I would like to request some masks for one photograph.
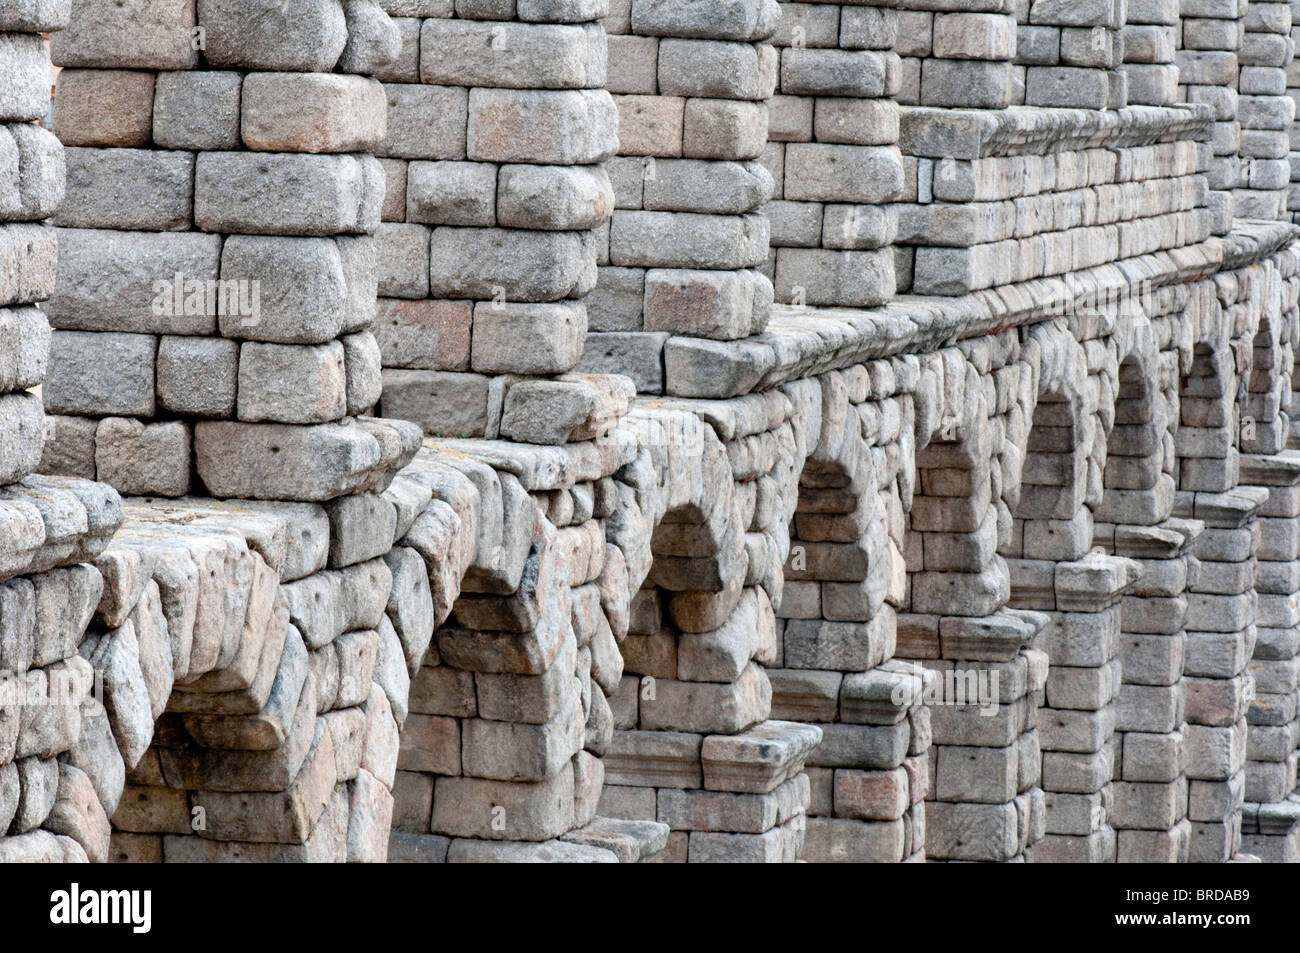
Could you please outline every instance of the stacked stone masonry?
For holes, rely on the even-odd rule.
[[[904,0],[878,6],[898,8],[896,51],[902,61],[898,100],[903,104],[953,108],[1002,109],[1014,102],[1024,102],[1024,90],[1013,64],[1018,50],[1016,11],[1008,0],[999,0],[971,5],[959,2],[930,2],[926,0]]]
[[[1234,0],[322,0],[9,0],[0,19],[0,861],[811,862],[1204,862],[1300,860],[1300,441],[1292,416],[1300,316],[1300,228],[1293,224],[1293,4]],[[51,62],[60,69],[49,132]]]
[[[1289,152],[1291,183],[1288,194],[1288,209],[1294,219],[1296,211],[1300,211],[1300,192],[1295,185],[1300,181],[1300,167],[1296,153],[1300,151],[1300,142],[1297,138],[1297,125],[1293,122],[1287,130],[1290,143]],[[1294,57],[1286,66],[1287,95],[1300,106],[1300,64]],[[1293,47],[1300,38],[1300,3],[1291,2],[1292,28],[1291,36]]]
[[[899,134],[897,96],[902,62],[894,50],[898,35],[898,11],[884,7],[805,3],[783,3],[783,27],[776,41],[781,59],[778,92],[770,104],[769,145],[762,158],[774,181],[773,200],[763,209],[772,223],[772,250],[767,271],[774,278],[776,299],[789,304],[870,307],[885,303],[896,293],[892,246],[898,227],[896,204],[902,197],[903,163],[897,145]]]
[[[1124,69],[1128,36],[1125,18],[1126,0],[1012,0],[1017,24],[1015,48],[1017,102],[1039,107],[1069,107],[1100,110],[1121,108],[1128,104],[1128,71]]]
[[[623,383],[570,373],[579,364],[590,319],[585,298],[597,285],[597,264],[605,254],[616,195],[605,162],[617,152],[617,112],[606,86],[608,42],[589,4],[529,4],[453,3],[387,3],[401,41],[399,57],[377,71],[388,102],[387,136],[375,145],[388,179],[379,238],[379,310],[375,328],[384,364],[384,412],[420,422],[429,433],[563,444],[591,416],[620,412],[626,405]]]
[[[1240,63],[1238,108],[1241,125],[1241,173],[1235,198],[1235,213],[1238,217],[1277,220],[1285,217],[1286,190],[1290,180],[1289,131],[1295,119],[1295,104],[1286,93],[1286,66],[1294,59],[1290,3],[1253,1],[1247,9]]]
[[[773,193],[775,174],[763,160],[769,136],[769,107],[783,64],[770,41],[782,14],[776,0],[721,5],[613,0],[603,21],[610,48],[609,86],[618,112],[618,155],[608,163],[616,205],[599,253],[599,278],[591,305],[590,335],[582,362],[583,369],[628,375],[640,392],[664,392],[665,347],[673,335],[725,343],[764,331],[774,294],[768,262],[771,224],[759,210]]]
[[[1175,59],[1180,23],[1180,0],[1132,0],[1127,4],[1123,26],[1123,70],[1125,77],[1127,100],[1130,105],[1169,105],[1178,101],[1179,72]]]
[[[1187,0],[1180,5],[1179,44],[1175,59],[1179,74],[1179,102],[1209,104],[1214,116],[1211,143],[1212,156],[1205,171],[1211,193],[1208,206],[1212,213],[1214,234],[1222,236],[1231,230],[1234,217],[1234,191],[1241,180],[1240,158],[1242,134],[1238,97],[1240,70],[1239,54],[1245,38],[1244,19],[1249,0]]]

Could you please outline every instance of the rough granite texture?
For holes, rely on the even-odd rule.
[[[1292,3],[1000,0],[466,2],[445,0],[130,0],[11,0],[0,12],[0,861],[626,862],[1208,862],[1300,860],[1300,435],[1292,416],[1300,289]],[[49,132],[49,65],[60,66]]]

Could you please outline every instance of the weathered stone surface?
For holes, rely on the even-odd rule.
[[[150,69],[190,69],[198,66],[199,56],[191,41],[196,23],[194,2],[190,0],[162,0],[156,3],[145,0],[133,0],[105,8],[92,2],[74,1],[67,28],[56,34],[51,44],[51,57],[56,65],[108,68],[127,67]]]
[[[196,226],[204,230],[246,234],[322,236],[373,232],[379,226],[384,190],[383,170],[376,159],[367,155],[320,155],[238,152],[203,152],[196,161],[194,212]]]
[[[386,108],[382,86],[373,80],[328,74],[298,73],[254,73],[247,77],[242,87],[241,114],[241,134],[244,145],[252,150],[271,152],[336,153],[370,151],[382,141],[386,132]]]
[[[201,422],[195,425],[194,439],[197,471],[212,494],[228,498],[329,500],[359,487],[378,465],[380,451],[377,441],[357,425],[324,424],[313,427],[294,427],[278,424],[248,424],[229,422]]]
[[[28,692],[92,668],[104,671],[104,698],[0,713],[0,859],[707,862],[1224,860],[1295,854],[1288,801],[1295,779],[1299,471],[1289,450],[1297,258],[1290,224],[1286,5],[1132,4],[1037,2],[1027,12],[737,0],[306,0],[288,13],[277,0],[18,0],[0,14],[0,662]],[[40,31],[65,65],[52,136],[36,125],[50,99]]]
[[[58,280],[46,311],[54,328],[80,331],[158,333],[189,335],[211,334],[216,328],[216,311],[208,307],[206,281],[217,279],[222,242],[214,235],[136,233],[78,228],[60,231]],[[175,275],[202,283],[203,294],[193,298],[194,287],[174,287]],[[104,294],[105,287],[113,289],[112,294]],[[173,305],[179,299],[180,309]]]
[[[198,0],[197,16],[207,33],[206,61],[215,66],[256,69],[328,72],[338,63],[347,43],[348,27],[343,4],[337,0],[313,0],[290,12],[272,0],[259,0],[249,3],[238,0]]]

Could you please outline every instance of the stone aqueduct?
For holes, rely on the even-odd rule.
[[[183,861],[1292,861],[1300,850],[1297,689],[1300,642],[1300,455],[1292,422],[1300,232],[1292,222],[1293,20],[1300,1],[1168,0],[0,0],[0,671],[0,860]],[[59,71],[51,115],[48,54]]]

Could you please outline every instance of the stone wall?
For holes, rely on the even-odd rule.
[[[782,58],[778,91],[770,105],[773,119],[763,160],[774,180],[773,200],[763,208],[774,227],[768,272],[775,278],[777,299],[790,304],[866,307],[881,305],[894,296],[896,285],[891,249],[899,225],[893,204],[902,196],[903,165],[898,143],[898,88],[902,80],[901,60],[894,51],[898,36],[898,10],[834,4],[785,4],[781,35],[776,39]]]
[[[774,0],[308,0],[287,14],[279,0],[19,0],[0,20],[0,689],[0,859],[122,861],[1197,862],[1297,860],[1300,471],[1291,412],[1300,310],[1300,232],[1290,223],[1291,7],[1263,0],[778,2]],[[61,69],[51,132],[45,132],[50,70],[40,32]]]
[[[1208,203],[1213,219],[1214,234],[1222,235],[1231,230],[1234,214],[1233,191],[1240,181],[1240,158],[1241,126],[1238,116],[1239,51],[1244,40],[1244,15],[1248,4],[1238,0],[1190,0],[1180,6],[1180,44],[1175,61],[1179,70],[1180,101],[1207,104],[1213,109],[1215,122],[1212,139],[1212,155],[1205,173],[1211,192]]]
[[[54,327],[52,372],[44,387],[45,408],[56,417],[44,469],[104,480],[126,493],[179,497],[193,491],[228,498],[327,500],[390,477],[397,460],[379,449],[387,436],[341,423],[368,412],[380,398],[380,353],[373,336],[376,254],[370,234],[378,227],[384,171],[368,152],[382,140],[386,126],[381,85],[355,73],[371,68],[382,40],[329,4],[313,7],[280,42],[247,47],[242,4],[166,4],[145,15],[130,6],[102,11],[92,4],[76,4],[71,26],[52,38],[52,60],[62,68],[53,127],[67,148],[68,191],[58,214],[62,269],[46,312]],[[293,18],[271,11],[259,20],[269,32]]]
[[[421,422],[430,433],[562,444],[596,402],[616,399],[615,390],[565,375],[579,363],[589,320],[585,297],[596,287],[601,244],[606,243],[614,195],[604,163],[617,149],[617,117],[606,84],[606,36],[583,4],[533,5],[513,14],[497,12],[515,4],[391,4],[403,42],[399,58],[379,72],[388,101],[388,136],[373,145],[382,158],[388,185],[379,242],[381,303],[376,329],[386,369],[384,412]],[[544,403],[558,412],[549,420],[535,412]]]
[[[1069,107],[1100,110],[1121,108],[1128,104],[1128,71],[1123,68],[1126,48],[1126,0],[1014,0],[1008,5],[1014,8],[1017,24],[1016,63],[1017,102],[1040,107]]]
[[[692,338],[707,343],[742,339],[765,329],[773,297],[771,274],[762,274],[770,248],[770,223],[759,211],[772,189],[772,179],[761,160],[769,137],[768,102],[776,86],[780,58],[769,41],[781,16],[776,0],[766,0],[719,13],[703,5],[620,2],[611,3],[604,23],[610,46],[609,86],[619,115],[619,154],[608,163],[616,200],[607,238],[598,251],[599,279],[591,307],[591,337],[583,356],[583,369],[628,375],[642,393],[672,392],[663,370],[670,338]]]
[[[1286,200],[1284,193],[1290,176],[1289,131],[1295,119],[1295,105],[1286,94],[1286,66],[1293,60],[1292,15],[1289,3],[1268,3],[1257,0],[1249,5],[1244,22],[1243,48],[1239,58],[1239,115],[1242,125],[1241,153],[1243,166],[1235,199],[1238,217],[1276,220],[1284,217]]]
[[[5,695],[0,699],[0,824],[8,836],[0,837],[0,861],[78,861],[106,859],[113,792],[105,788],[105,809],[93,778],[113,772],[113,745],[99,758],[96,748],[105,726],[104,708],[90,696],[95,672],[77,650],[104,585],[100,573],[87,563],[104,549],[122,521],[121,499],[112,489],[82,480],[36,476],[44,437],[43,408],[31,390],[45,378],[50,360],[50,329],[37,304],[48,300],[55,286],[56,236],[47,220],[63,199],[64,151],[53,135],[33,124],[47,113],[51,72],[40,33],[67,25],[66,4],[26,4],[0,12],[0,279],[0,559],[0,667]]]
[[[1297,90],[1300,86],[1300,65],[1294,57],[1286,67],[1287,85],[1287,94],[1295,103],[1297,100]],[[1291,182],[1300,181],[1300,167],[1296,162],[1296,143],[1297,128],[1294,122],[1287,130],[1292,144],[1288,157],[1291,163]],[[1300,35],[1300,7],[1292,2],[1292,31],[1291,35],[1293,46]],[[1292,184],[1288,194],[1288,208],[1294,221],[1294,213],[1300,209],[1300,197]]]

